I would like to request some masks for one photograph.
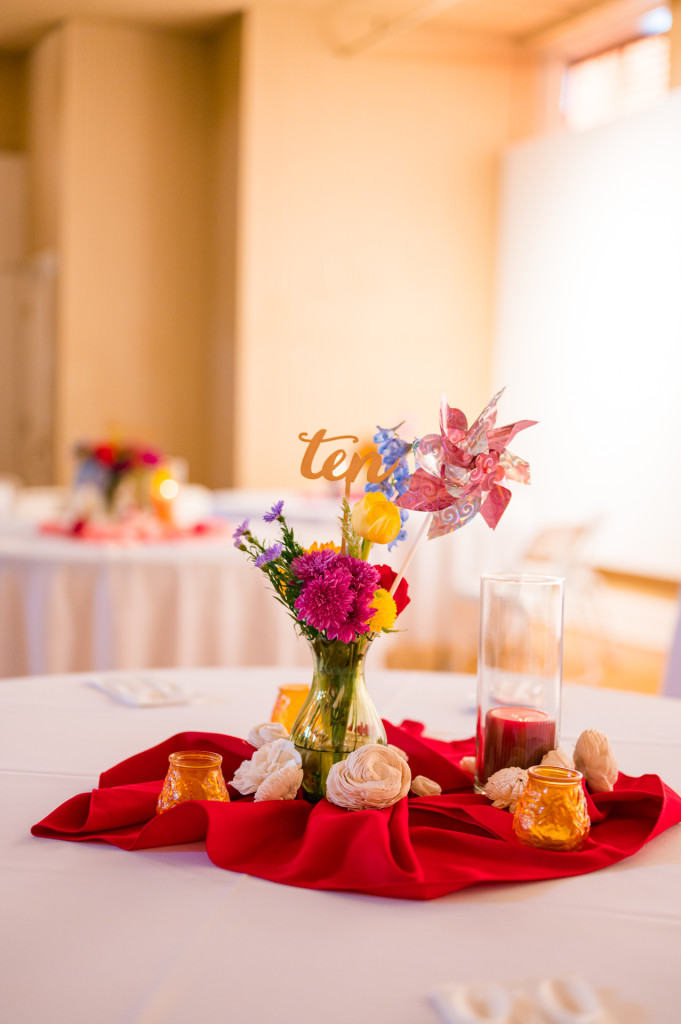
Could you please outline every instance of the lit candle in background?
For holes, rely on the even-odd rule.
[[[155,474],[152,483],[150,494],[151,501],[157,516],[165,523],[173,523],[173,502],[179,492],[179,484],[170,474],[167,469],[159,469]]]
[[[478,777],[485,781],[494,773],[504,768],[513,767],[527,768],[539,764],[546,753],[555,748],[556,736],[556,719],[540,709],[510,706],[492,708],[486,712],[483,734],[478,737]]]

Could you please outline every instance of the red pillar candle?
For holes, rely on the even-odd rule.
[[[546,753],[555,748],[556,734],[556,720],[543,710],[511,706],[491,708],[486,714],[484,732],[482,739],[482,772],[477,774],[483,784],[494,773],[504,768],[511,767],[527,768],[539,764]]]

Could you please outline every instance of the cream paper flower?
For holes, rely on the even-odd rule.
[[[345,760],[335,763],[329,771],[326,786],[326,797],[333,804],[351,810],[389,807],[405,796],[408,792],[411,780],[411,771],[405,759],[384,744],[367,744],[351,752]]]
[[[574,769],[575,765],[573,758],[565,751],[561,747],[548,752],[542,759],[541,764],[550,766]]]
[[[254,793],[268,776],[290,763],[300,768],[302,761],[299,753],[292,742],[287,739],[280,738],[265,744],[257,750],[251,759],[242,763],[234,774],[231,785],[243,795]]]
[[[583,775],[590,790],[594,792],[611,792],[618,775],[618,764],[606,735],[598,731],[592,729],[583,731],[578,738],[574,751],[574,758],[575,766]]]
[[[528,778],[528,771],[515,766],[499,770],[489,777],[484,788],[485,795],[493,802],[493,806],[502,809],[508,807],[510,812],[514,813],[519,799],[522,793]]]
[[[475,756],[467,756],[462,758],[459,764],[460,768],[464,771],[472,775],[475,775],[476,760]]]
[[[297,766],[293,761],[289,761],[266,777],[257,788],[254,798],[255,802],[274,800],[290,800],[294,799],[303,781],[303,768]]]
[[[409,761],[409,756],[402,749],[397,746],[393,744],[387,744],[388,748],[394,751],[406,761]]]
[[[419,775],[413,778],[411,782],[411,792],[418,796],[440,795],[442,792],[442,787],[436,782],[424,776]]]
[[[253,727],[250,731],[247,737],[247,742],[258,750],[264,745],[280,738],[288,739],[289,734],[285,728],[281,723],[265,722]]]

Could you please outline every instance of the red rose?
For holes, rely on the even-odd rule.
[[[408,584],[406,579],[402,578],[394,594],[392,595],[396,605],[398,615],[402,612],[410,600],[408,593]],[[379,587],[389,591],[398,574],[387,565],[382,564],[373,566],[379,573],[380,578],[379,583]]]
[[[106,466],[113,466],[114,462],[114,454],[112,444],[99,444],[94,447],[93,454],[96,460]]]

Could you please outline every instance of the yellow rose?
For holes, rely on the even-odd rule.
[[[371,543],[387,544],[394,540],[401,527],[399,509],[380,492],[367,492],[361,500],[354,505],[352,512],[352,525],[354,530],[358,535]]]

